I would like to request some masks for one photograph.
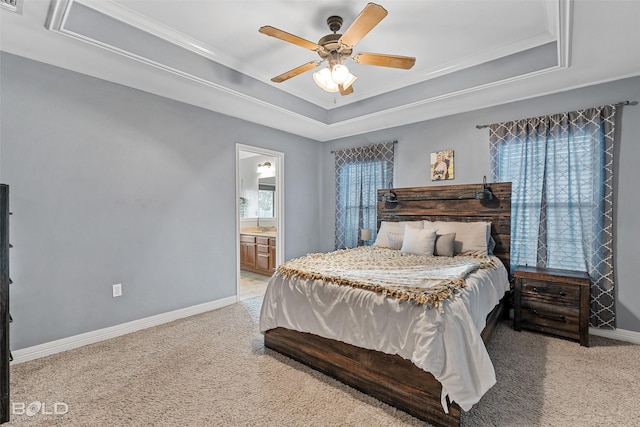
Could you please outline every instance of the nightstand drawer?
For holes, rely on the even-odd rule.
[[[521,295],[523,307],[532,302],[537,302],[561,306],[579,308],[580,298],[580,289],[576,286],[559,283],[541,281],[527,278],[523,278],[521,284]]]
[[[580,339],[579,328],[580,324],[579,313],[579,308],[560,307],[541,303],[531,302],[530,304],[522,305],[520,311],[520,327],[557,335],[573,339]]]

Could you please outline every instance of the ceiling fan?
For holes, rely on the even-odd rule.
[[[319,66],[325,59],[328,63],[328,67],[314,73],[313,78],[317,85],[329,92],[339,92],[343,95],[347,95],[353,92],[352,82],[357,78],[351,74],[343,62],[351,56],[355,45],[389,13],[382,6],[369,2],[343,34],[338,33],[344,20],[339,16],[331,16],[327,19],[327,23],[333,34],[325,35],[316,43],[286,32],[271,26],[264,26],[259,29],[260,33],[315,51],[323,59],[319,61],[312,61],[297,67],[271,79],[274,83],[280,83]],[[415,58],[411,57],[373,53],[359,53],[351,58],[354,62],[362,64],[403,69],[410,69],[415,63]]]

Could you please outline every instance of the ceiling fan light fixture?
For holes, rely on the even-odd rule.
[[[324,87],[326,83],[326,77],[321,72],[322,70],[318,71],[313,73],[313,79],[314,81],[319,87],[324,88]]]
[[[355,81],[358,78],[349,72],[348,76],[342,84],[344,89],[348,89]]]
[[[331,70],[331,77],[333,81],[337,84],[344,84],[347,79],[351,73],[347,67],[341,64],[335,64]]]
[[[328,92],[336,92],[341,91],[339,87],[341,84],[344,90],[349,88],[357,78],[357,77],[350,73],[350,72],[346,66],[340,64],[336,64],[331,68],[324,68],[314,73],[313,76],[314,81],[319,87]]]
[[[313,76],[314,81],[319,87],[328,92],[338,92],[339,90],[338,84],[332,80],[331,72],[328,68],[324,68],[319,71],[314,73]]]
[[[335,82],[331,81],[329,81],[326,86],[323,89],[328,92],[337,92],[339,91],[339,87]]]

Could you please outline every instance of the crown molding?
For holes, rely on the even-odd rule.
[[[68,0],[70,4],[74,2],[89,7],[110,17],[132,26],[204,57],[215,61],[220,62],[222,56],[212,47],[151,19],[140,14],[120,4],[115,3],[102,0]]]
[[[378,130],[386,127],[387,119],[392,114],[397,125],[415,122],[407,112],[416,110],[437,102],[455,98],[487,89],[510,84],[568,67],[569,62],[572,18],[572,0],[554,0],[546,7],[548,32],[496,49],[480,53],[427,71],[419,78],[399,80],[396,90],[406,84],[416,84],[462,70],[530,48],[540,46],[555,40],[558,59],[557,66],[491,82],[440,95],[436,95],[402,105],[384,108],[352,118],[329,123],[328,119],[319,120],[228,87],[213,81],[161,63],[120,48],[74,32],[65,27],[67,17],[72,6],[77,3],[173,44],[227,67],[232,61],[224,61],[223,56],[207,46],[116,3],[94,0],[52,0],[45,27],[50,30],[112,52],[214,90],[236,98],[241,102],[248,102],[256,108],[270,110],[273,115],[294,120],[297,124],[285,124],[276,127],[272,122],[262,124],[295,133],[297,129],[307,126],[306,136],[324,141],[337,137],[349,136],[368,131]],[[359,91],[357,101],[377,95],[370,91]],[[347,135],[340,131],[353,124],[359,124]],[[240,112],[236,117],[260,123],[260,118],[248,119]],[[282,90],[292,96],[296,96],[291,91]],[[348,107],[348,103],[335,107]]]

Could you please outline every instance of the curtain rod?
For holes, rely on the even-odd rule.
[[[397,144],[398,142],[399,141],[395,140],[390,142],[394,143],[392,144]],[[331,154],[335,154],[335,150],[331,150],[333,151],[330,151]],[[375,145],[380,143],[373,143],[375,144],[369,144],[371,145]],[[356,148],[358,147],[353,147]]]
[[[636,101],[632,101],[627,100],[623,101],[612,105],[618,106],[631,105],[638,105],[638,102]],[[491,126],[490,124],[486,124],[482,125],[475,125],[476,129],[482,129]]]

